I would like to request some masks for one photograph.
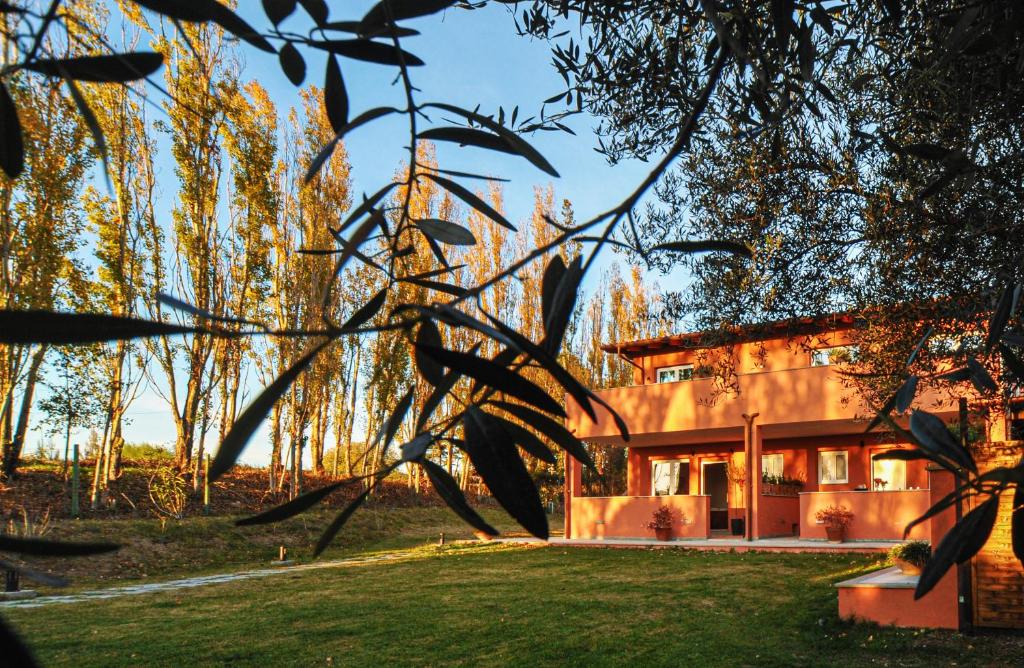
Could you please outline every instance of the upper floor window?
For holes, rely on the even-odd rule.
[[[811,352],[811,367],[834,365],[837,364],[847,364],[855,362],[859,351],[857,346],[834,346],[830,347],[817,349]]]
[[[687,364],[685,365],[679,365],[668,367],[664,367],[657,369],[657,383],[666,383],[689,380],[693,378],[693,364]]]

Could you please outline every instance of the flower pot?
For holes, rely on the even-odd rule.
[[[666,527],[662,528],[654,528],[656,539],[660,541],[668,541],[672,539],[672,527]]]
[[[911,563],[902,559],[896,558],[892,560],[901,573],[905,575],[920,575],[922,572],[922,567]]]
[[[846,535],[846,531],[845,527],[838,526],[826,525],[825,529],[827,536],[829,542],[836,543],[841,543],[845,541]]]

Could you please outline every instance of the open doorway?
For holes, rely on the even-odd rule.
[[[715,531],[723,531],[728,530],[728,493],[727,462],[707,462],[702,464],[702,484],[703,494],[710,496],[710,530]]]

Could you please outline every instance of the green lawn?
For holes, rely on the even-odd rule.
[[[72,581],[71,590],[202,574],[230,572],[265,565],[277,557],[279,545],[286,546],[292,559],[302,562],[310,559],[313,545],[338,510],[316,509],[284,522],[260,526],[236,527],[233,517],[190,517],[163,525],[155,519],[100,519],[59,521],[45,537],[73,541],[108,541],[123,545],[116,553],[76,559],[31,559],[27,564],[38,569],[66,573]],[[472,529],[447,508],[437,507],[392,508],[371,503],[355,513],[324,554],[325,559],[389,550],[436,544],[442,531],[448,541],[473,538]],[[478,509],[492,524],[504,532],[522,532],[521,528],[499,508],[489,506]],[[562,515],[554,515],[549,518],[552,530],[561,530]],[[45,593],[60,593],[43,587]]]
[[[484,545],[418,549],[401,561],[288,574],[262,580],[212,586],[196,590],[5,612],[48,665],[321,665],[700,665],[952,665],[1011,665],[1024,655],[1024,643],[1020,637],[965,637],[938,631],[917,632],[838,622],[833,582],[871,569],[876,560],[861,556],[702,553],[677,550],[620,550]]]

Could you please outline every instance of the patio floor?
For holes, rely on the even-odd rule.
[[[903,541],[850,541],[836,544],[821,540],[811,540],[792,537],[770,538],[749,541],[737,538],[687,539],[683,540],[661,541],[650,539],[567,539],[560,537],[552,537],[547,541],[549,545],[566,546],[627,548],[672,548],[717,551],[808,552],[835,553],[867,553],[884,552]],[[510,543],[542,543],[539,539],[528,537],[495,538],[495,540]]]

